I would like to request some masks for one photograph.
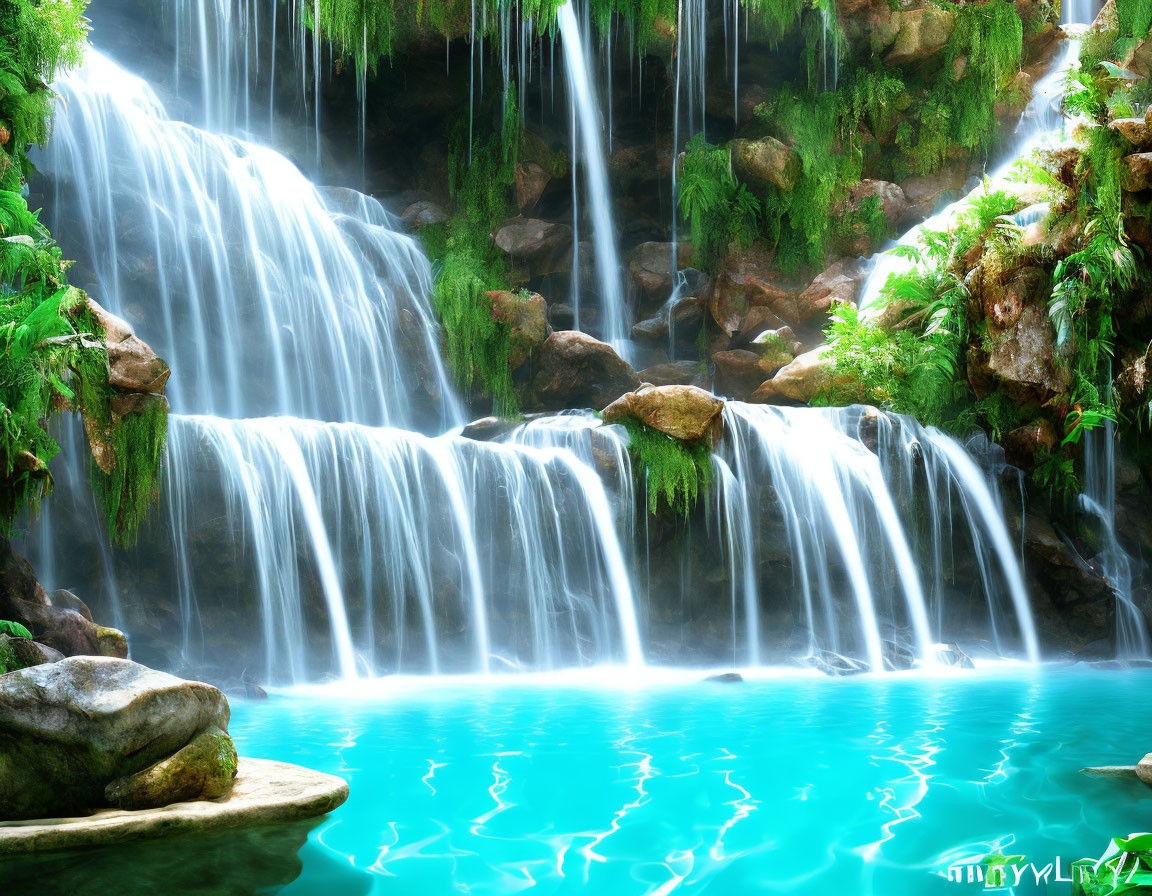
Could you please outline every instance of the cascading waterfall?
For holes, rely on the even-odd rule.
[[[579,21],[574,11],[572,0],[568,0],[556,13],[564,50],[563,54],[567,78],[572,141],[573,213],[572,305],[579,328],[579,306],[581,295],[579,252],[579,225],[580,209],[576,184],[577,159],[583,163],[586,194],[592,220],[594,257],[600,303],[599,328],[603,339],[626,355],[630,328],[621,279],[622,273],[601,132],[599,105]]]
[[[423,422],[441,427],[459,420],[459,410],[438,352],[436,328],[427,300],[431,282],[430,266],[412,239],[396,232],[390,215],[375,200],[343,189],[321,193],[288,159],[264,147],[210,134],[169,118],[148,85],[93,49],[81,69],[62,78],[58,85],[64,107],[44,163],[57,185],[53,219],[87,221],[83,243],[65,245],[89,270],[88,288],[109,310],[140,323],[141,336],[158,347],[176,372],[168,389],[174,409],[235,417],[277,414],[406,426]]]
[[[93,49],[83,70],[64,78],[53,146],[42,165],[54,181],[54,220],[87,221],[84,243],[63,248],[80,259],[76,279],[113,311],[127,317],[173,366],[171,431],[162,504],[134,552],[114,552],[82,521],[79,534],[46,513],[31,554],[49,587],[73,584],[82,569],[105,568],[104,583],[85,583],[85,593],[117,603],[120,588],[172,598],[179,655],[166,662],[233,662],[261,668],[268,681],[300,681],[335,675],[552,668],[608,662],[683,661],[665,612],[669,592],[704,605],[699,618],[674,624],[702,626],[701,663],[755,665],[822,649],[865,657],[876,671],[887,665],[889,645],[901,641],[924,665],[936,662],[936,642],[993,635],[994,650],[1037,658],[1036,638],[1018,564],[1000,514],[993,470],[984,472],[957,442],[908,420],[851,409],[782,409],[729,403],[703,515],[678,566],[647,535],[660,521],[642,512],[625,431],[580,412],[531,420],[492,443],[441,433],[462,419],[436,348],[428,262],[376,200],[350,190],[318,188],[284,157],[262,146],[204,131],[170,117],[148,85]],[[592,211],[601,289],[620,286],[597,104],[579,21],[569,3],[558,16]],[[219,102],[241,88],[236,60],[204,50],[202,114],[226,131],[238,121]],[[978,580],[987,626],[958,625],[947,613],[965,576]],[[605,335],[626,336],[623,299],[613,311],[605,299]],[[699,58],[682,58],[702,85],[704,24],[698,22]],[[67,509],[68,475],[53,508]],[[255,5],[236,13],[256,29]],[[251,31],[241,31],[240,46],[259,47]],[[777,638],[783,624],[800,634]]]

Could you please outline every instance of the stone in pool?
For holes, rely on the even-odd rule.
[[[226,733],[230,712],[226,698],[215,688],[199,682],[189,682],[126,660],[102,657],[73,657],[0,676],[0,819],[16,819],[71,814],[110,805],[126,808],[147,808],[201,796],[218,797],[227,793],[236,769],[235,749]]]

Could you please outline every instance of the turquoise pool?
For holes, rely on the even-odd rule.
[[[310,830],[297,859],[275,829],[176,849],[183,874],[203,863],[206,892],[252,892],[320,896],[340,894],[680,894],[802,893],[809,895],[979,893],[981,885],[949,883],[938,871],[996,849],[1027,856],[1039,865],[1101,853],[1109,836],[1152,828],[1152,793],[1135,783],[1078,775],[1084,765],[1132,762],[1152,748],[1152,728],[1142,714],[1152,692],[1152,672],[1051,668],[933,678],[907,676],[848,680],[784,676],[728,685],[685,680],[619,688],[605,684],[439,681],[382,683],[350,693],[335,687],[234,704],[232,731],[242,754],[302,763],[345,776],[352,786],[348,803]],[[1069,884],[1053,882],[1048,890],[1023,885],[1016,892],[1068,893]],[[53,874],[48,864],[38,866],[41,884]]]

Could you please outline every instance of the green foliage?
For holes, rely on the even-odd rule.
[[[706,441],[688,442],[673,438],[660,431],[638,421],[630,420],[625,425],[629,435],[629,451],[643,473],[649,513],[656,514],[662,497],[670,509],[686,517],[696,503],[701,492],[706,491],[710,485],[712,476],[710,447]]]
[[[1105,852],[1098,860],[1085,859],[1072,863],[1070,874],[1072,881],[1072,896],[1121,896],[1147,893],[1152,887],[1152,833],[1131,834],[1128,838],[1115,837]]]
[[[110,473],[105,473],[94,463],[91,468],[91,486],[103,508],[113,542],[122,545],[131,544],[149,506],[158,493],[163,451],[167,435],[167,405],[161,400],[153,400],[137,411],[125,415],[110,426],[110,442],[115,462]]]
[[[499,133],[473,142],[469,162],[466,124],[457,130],[453,143],[451,190],[457,202],[456,212],[446,224],[424,228],[421,235],[434,266],[433,306],[446,332],[446,358],[462,386],[471,387],[477,375],[493,401],[496,414],[516,417],[518,404],[509,366],[510,336],[508,327],[493,319],[492,307],[484,293],[508,287],[503,255],[494,244],[492,233],[508,213],[519,141],[519,120],[514,89],[510,86]]]
[[[32,640],[33,636],[27,628],[21,624],[17,622],[5,620],[0,620],[0,633],[14,637]]]
[[[0,125],[9,132],[0,155],[0,189],[15,190],[33,168],[26,154],[29,145],[44,146],[49,136],[54,93],[48,88],[58,66],[78,64],[86,41],[87,23],[83,15],[88,0],[3,0],[0,4]]]
[[[761,208],[759,201],[732,174],[729,149],[708,144],[698,133],[688,144],[683,159],[683,169],[678,180],[678,203],[681,216],[689,223],[695,264],[704,269],[711,269],[727,250],[728,244],[735,242],[746,248],[756,236]]]

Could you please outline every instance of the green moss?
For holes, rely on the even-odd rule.
[[[496,414],[511,417],[518,413],[518,402],[509,365],[511,348],[509,327],[495,320],[485,292],[508,288],[504,257],[494,244],[492,234],[509,212],[519,138],[519,124],[514,87],[509,89],[499,133],[474,140],[469,160],[466,124],[458,128],[453,141],[451,189],[457,203],[453,217],[444,225],[423,228],[421,234],[434,268],[433,307],[446,332],[446,358],[461,385],[469,389],[477,377],[492,400]]]
[[[732,174],[729,149],[706,143],[703,135],[697,134],[689,143],[684,154],[682,171],[677,182],[678,207],[681,215],[689,224],[695,265],[710,271],[732,242],[747,247],[757,235],[760,223],[761,204]]]
[[[686,516],[695,505],[701,493],[709,488],[712,476],[710,447],[706,441],[691,443],[676,439],[638,421],[629,421],[625,425],[629,435],[629,451],[643,477],[649,513],[657,513],[662,499],[672,511]]]

